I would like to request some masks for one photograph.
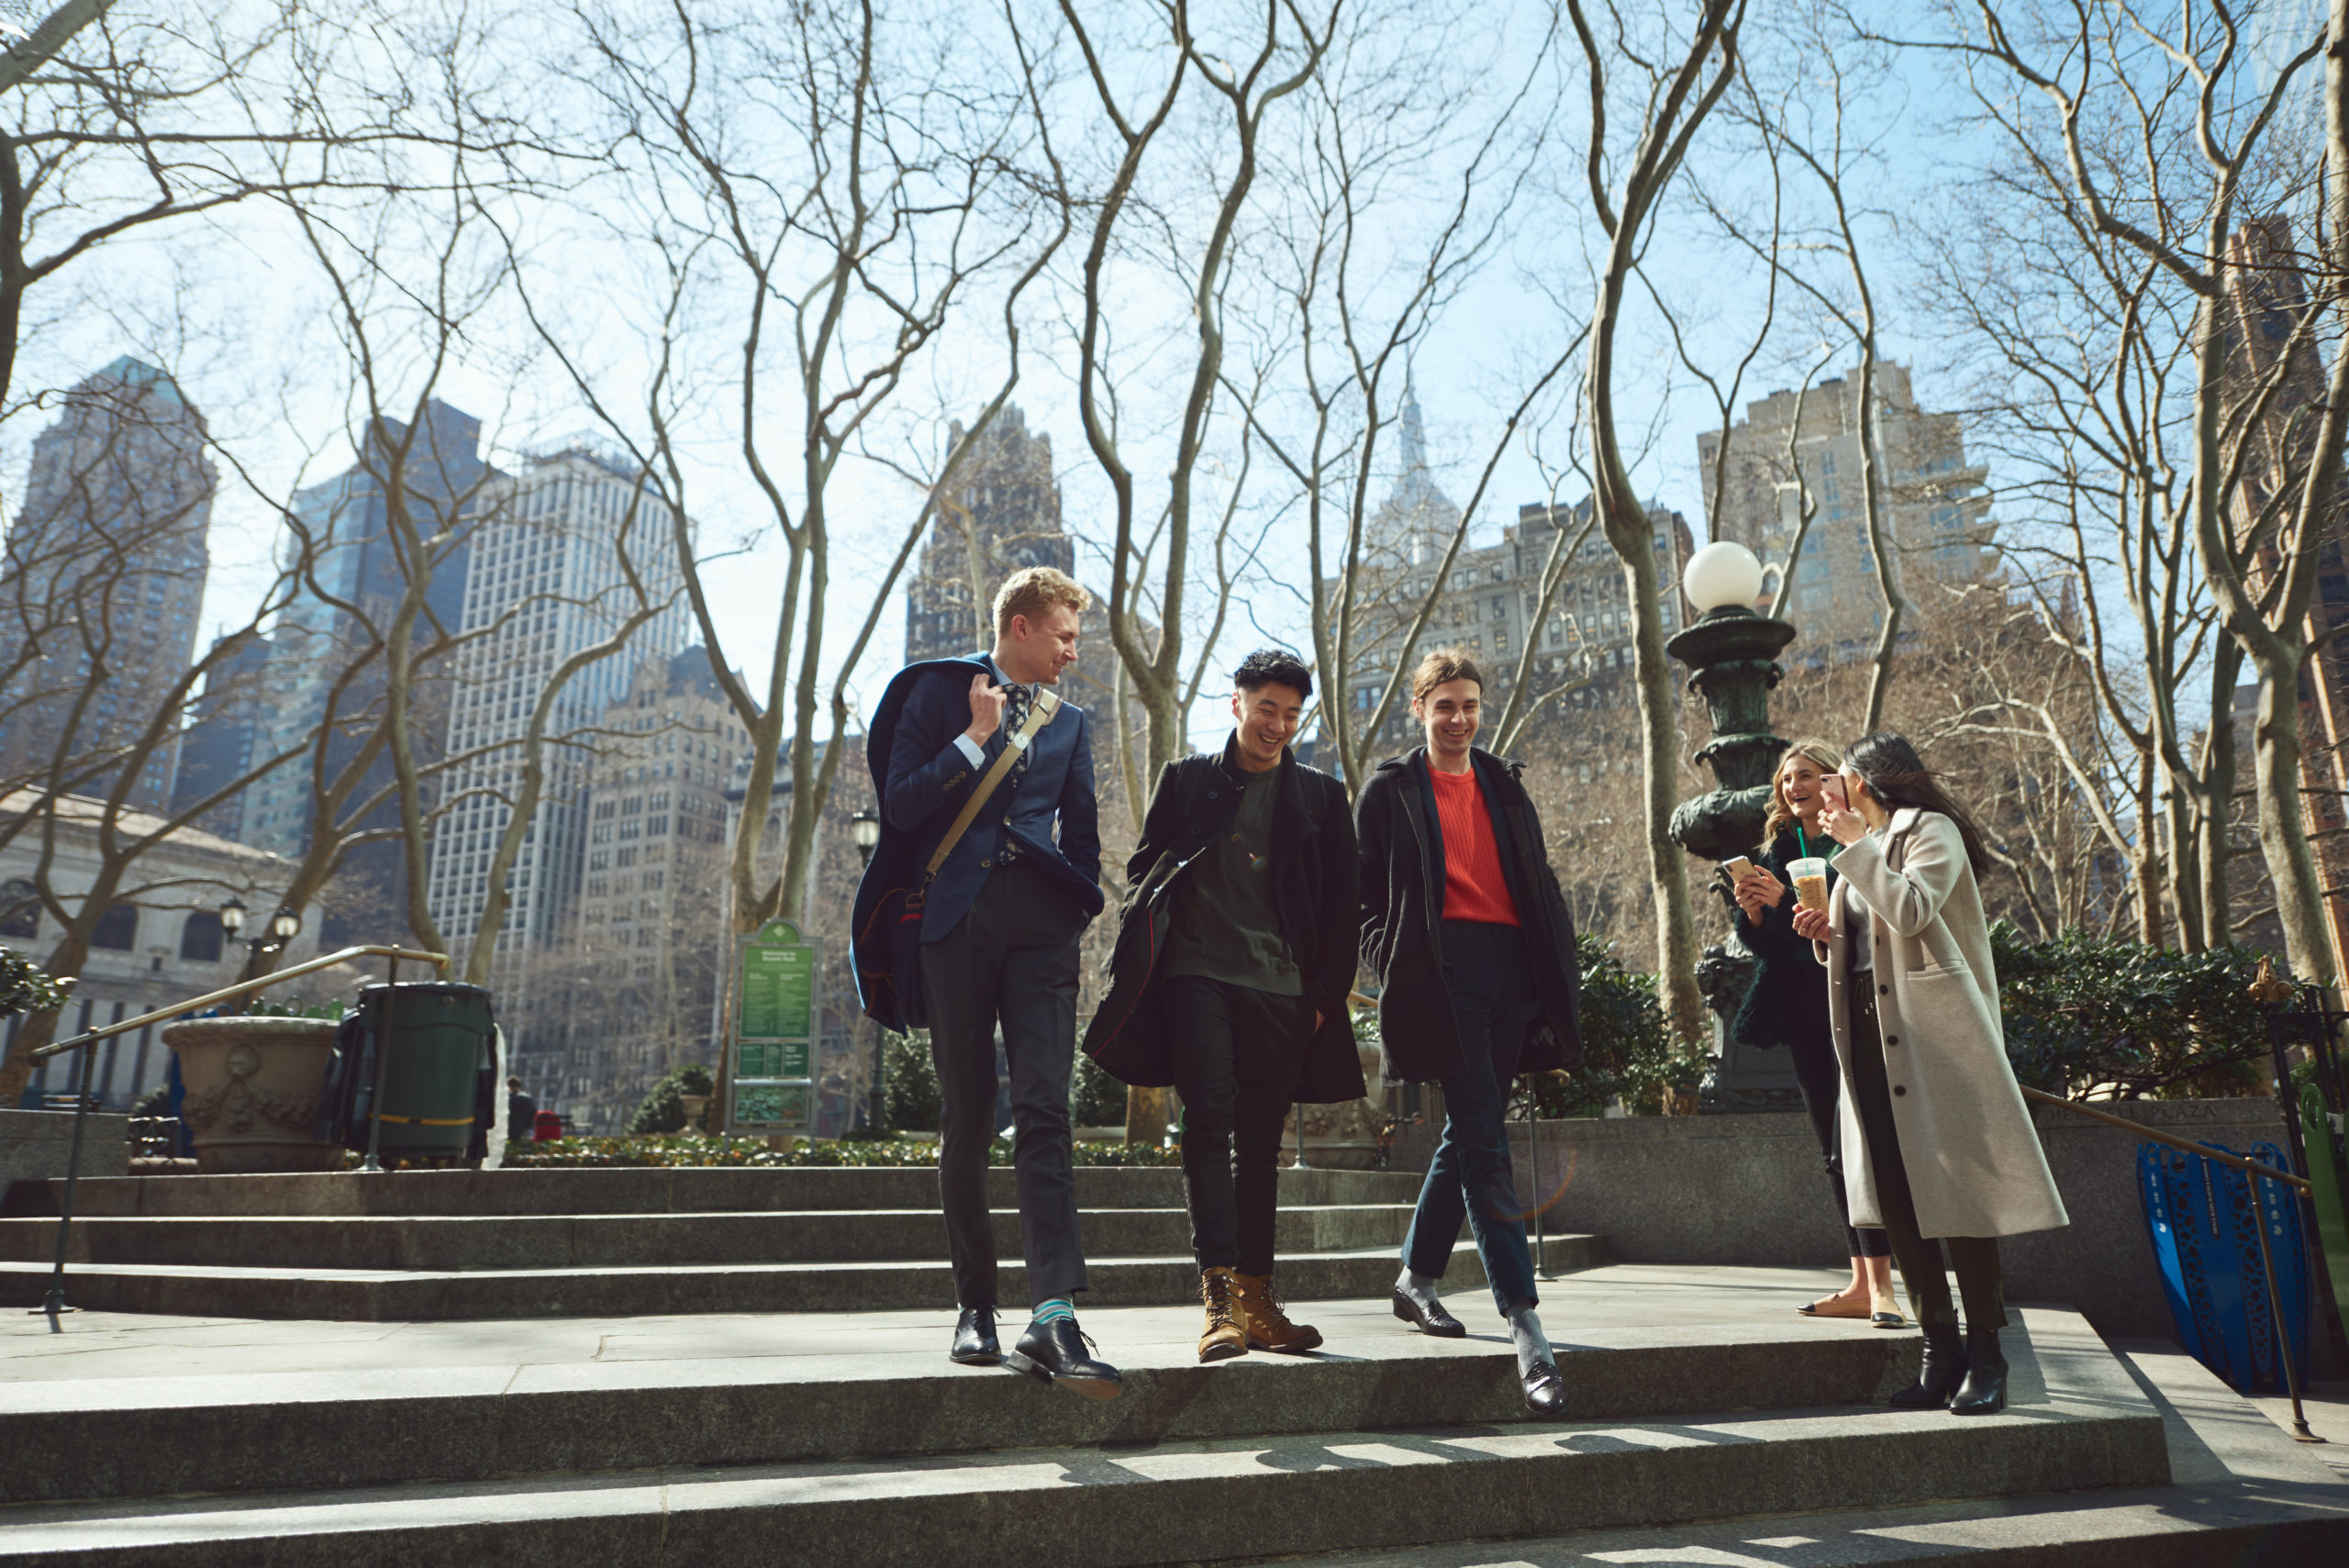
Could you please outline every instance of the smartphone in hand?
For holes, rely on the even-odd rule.
[[[1837,810],[1850,810],[1846,783],[1839,773],[1823,775],[1820,781],[1820,792]]]
[[[1733,882],[1743,877],[1754,874],[1757,869],[1748,857],[1741,856],[1732,857],[1719,863]]]

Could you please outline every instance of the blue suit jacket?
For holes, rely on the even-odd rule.
[[[997,683],[1003,677],[985,655],[910,665],[891,682],[868,737],[868,759],[881,795],[882,839],[857,899],[860,910],[892,887],[913,885],[985,768],[974,768],[953,740],[970,725],[968,693],[973,674],[984,670]],[[1037,736],[1019,786],[1000,785],[948,858],[927,896],[920,939],[926,943],[941,940],[962,919],[998,860],[1007,837],[1017,838],[1024,854],[1062,881],[1088,918],[1101,911],[1097,811],[1086,715],[1067,700]],[[983,750],[990,766],[1008,742],[1001,727]]]

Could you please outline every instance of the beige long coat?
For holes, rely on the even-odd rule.
[[[1874,982],[1902,1159],[1923,1236],[1998,1237],[2065,1227],[2069,1222],[2004,1048],[1998,987],[1978,889],[1957,826],[1945,815],[1909,808],[1895,812],[1887,826],[1839,851],[1834,862],[1841,878],[1830,899],[1831,940],[1814,946],[1829,968],[1831,1025],[1843,1080],[1839,1131],[1852,1225],[1878,1228],[1882,1216],[1853,1088],[1849,983],[1845,955],[1854,938],[1874,940]],[[1845,889],[1856,889],[1869,911],[1869,932],[1852,932]]]

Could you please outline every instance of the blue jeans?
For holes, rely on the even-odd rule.
[[[1520,928],[1447,919],[1442,928],[1444,971],[1466,1065],[1463,1072],[1440,1079],[1447,1114],[1443,1134],[1431,1163],[1403,1251],[1406,1267],[1425,1277],[1442,1276],[1464,1217],[1468,1220],[1498,1309],[1538,1301],[1524,1217],[1526,1210],[1516,1191],[1504,1116],[1535,997]]]

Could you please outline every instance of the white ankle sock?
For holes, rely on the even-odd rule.
[[[1433,1306],[1439,1301],[1438,1286],[1440,1282],[1433,1277],[1419,1274],[1407,1268],[1399,1275],[1394,1289],[1424,1309]]]
[[[1531,1303],[1520,1302],[1509,1308],[1506,1315],[1518,1360],[1521,1377],[1530,1374],[1537,1362],[1554,1362],[1554,1357]]]

